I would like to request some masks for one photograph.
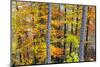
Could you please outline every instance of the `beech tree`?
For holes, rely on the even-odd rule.
[[[51,23],[51,4],[49,2],[48,7],[48,17],[47,30],[47,63],[51,63],[51,58],[50,45],[50,35]]]
[[[80,35],[80,39],[79,52],[79,57],[80,61],[84,61],[84,43],[85,37],[84,39],[85,35],[85,30],[87,19],[87,13],[88,7],[84,5],[82,9],[82,19],[81,28]]]

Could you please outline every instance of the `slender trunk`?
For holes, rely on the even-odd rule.
[[[78,23],[78,18],[76,19],[77,21],[75,32],[76,37],[77,35],[77,33],[78,29],[77,31]]]
[[[18,49],[21,48],[22,44],[22,38],[19,34],[18,39]],[[19,54],[21,54],[19,50],[18,51],[18,58],[20,61],[21,63],[21,55]]]
[[[85,28],[87,20],[87,6],[84,5],[82,9],[82,20],[80,33],[80,39],[79,52],[79,57],[80,61],[84,61],[84,42],[85,32]]]
[[[73,46],[72,48],[73,44],[71,41],[70,46],[70,53],[72,52]],[[71,34],[73,34],[73,23],[71,25]],[[72,8],[72,12],[74,12],[74,8]],[[74,20],[74,17],[72,17],[73,22]]]
[[[73,44],[71,41],[70,46],[70,53],[72,52],[73,46],[72,48]],[[73,23],[71,26],[71,34],[73,34]]]
[[[66,41],[64,41],[64,61],[66,58]],[[65,22],[64,26],[64,40],[66,37],[66,30],[67,26]],[[66,22],[66,6],[65,8],[65,20]]]
[[[78,27],[79,17],[78,19],[79,13],[78,14],[79,9],[79,5],[77,5],[77,13],[76,22],[75,31],[75,35],[78,36]],[[74,48],[76,49],[74,49],[76,53],[78,53],[78,49]]]
[[[77,35],[78,30],[77,30],[79,18],[78,20],[78,14],[79,8],[78,10],[79,6],[78,4],[77,6],[77,16],[76,20],[77,22],[75,31],[75,35]]]
[[[47,63],[51,63],[51,59],[50,46],[50,35],[51,23],[51,5],[52,4],[48,3],[48,17],[47,30],[47,49],[46,47],[47,51]]]
[[[64,60],[66,60],[67,52],[66,51],[67,45],[66,47],[66,42],[64,39],[64,55]],[[66,39],[67,29],[68,27],[66,23],[64,25],[64,38],[65,39]],[[65,10],[65,19],[64,19],[66,22],[66,14],[67,16],[66,11],[67,11],[66,8],[66,6],[64,12]]]
[[[87,25],[86,36],[86,43],[88,41],[88,35],[89,37],[88,32],[89,34],[88,30],[89,32],[89,26],[88,28],[89,22],[89,17],[87,20]],[[86,61],[88,61],[87,58],[88,60],[87,55],[88,55],[87,52],[88,43],[85,44],[85,49],[84,47],[85,51],[85,56],[84,56]],[[89,8],[88,9],[89,11]]]
[[[88,35],[89,37],[88,33],[88,29],[89,31],[88,27],[89,23],[89,18],[87,22],[87,26],[86,37],[86,43],[88,41]],[[84,47],[85,51],[85,60],[87,60],[87,49],[88,43],[85,44],[85,49]]]

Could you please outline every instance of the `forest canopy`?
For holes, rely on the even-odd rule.
[[[11,59],[12,65],[30,65],[43,64],[62,63],[76,62],[87,61],[95,61],[96,59],[95,49],[96,45],[96,39],[95,41],[96,35],[96,12],[96,7],[92,5],[85,5],[67,4],[44,3],[34,2],[18,2],[12,1],[12,43],[11,48],[12,46],[11,53],[12,57]]]

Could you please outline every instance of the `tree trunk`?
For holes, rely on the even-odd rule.
[[[78,21],[79,21],[78,17],[79,13],[78,15],[79,7],[79,5],[77,5],[77,16],[76,20],[77,22],[75,32],[76,37],[78,32],[77,26],[78,28]]]
[[[64,61],[66,58],[66,41],[64,41]],[[65,22],[64,26],[64,40],[66,37],[66,30],[67,26]],[[66,6],[65,8],[65,20],[66,22]]]
[[[86,37],[86,42],[88,42],[88,29],[89,31],[88,27],[89,23],[89,18],[87,22],[87,26]],[[85,59],[87,62],[87,51],[88,43],[86,43],[85,46],[84,50],[85,48]]]
[[[71,41],[70,46],[70,55],[73,49],[73,43]],[[75,33],[74,32],[73,27],[74,27],[72,22],[71,27],[71,34]],[[74,12],[74,8],[72,8],[72,12]],[[74,17],[72,17],[73,22],[74,21]]]
[[[73,43],[71,41],[70,46],[70,54],[72,52],[73,48]],[[73,23],[71,26],[71,34],[73,34]]]
[[[51,23],[51,5],[52,4],[48,3],[48,17],[47,30],[47,49],[46,47],[47,51],[47,63],[51,63],[51,59],[50,46],[50,35]]]
[[[79,52],[79,57],[80,61],[84,61],[84,42],[85,32],[85,28],[87,20],[87,6],[84,5],[82,9],[82,20],[80,33],[80,39]]]

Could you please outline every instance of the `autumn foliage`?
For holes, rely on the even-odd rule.
[[[74,5],[66,4],[68,5],[62,4],[51,4],[51,15],[49,15],[49,12],[50,8],[48,5],[48,3],[28,2],[17,2],[13,1],[12,4],[12,43],[11,56],[12,54],[11,62],[12,60],[12,65],[21,65],[40,64],[48,64],[48,57],[50,57],[50,63],[59,63],[74,62],[78,62],[80,61],[79,56],[80,51],[79,50],[80,41],[81,33],[80,31],[82,26],[82,17],[83,9],[82,11],[83,6],[81,5]],[[95,6],[86,6],[88,7],[87,18],[86,26],[84,28],[85,32],[84,39],[84,43],[83,43],[86,50],[84,51],[86,58],[84,61],[92,61],[90,60],[95,61],[95,54],[91,54],[96,52],[94,50],[95,44],[95,38],[96,34],[95,34],[96,16],[96,10]],[[91,52],[88,56],[86,53],[86,52]],[[48,48],[51,48],[50,49],[50,54],[48,52]],[[48,45],[48,42],[50,43],[50,47],[46,46]],[[50,17],[48,16],[51,16],[51,20],[47,19]],[[49,36],[50,38],[50,39],[47,37]],[[52,21],[49,23],[47,22]],[[50,24],[50,26],[47,25]],[[49,35],[47,34],[50,34],[50,36]],[[49,41],[48,41],[47,40],[49,39]],[[88,45],[90,46],[85,46]],[[48,28],[49,27],[51,28]],[[49,30],[49,33],[48,32]],[[90,59],[87,59],[88,58]]]

